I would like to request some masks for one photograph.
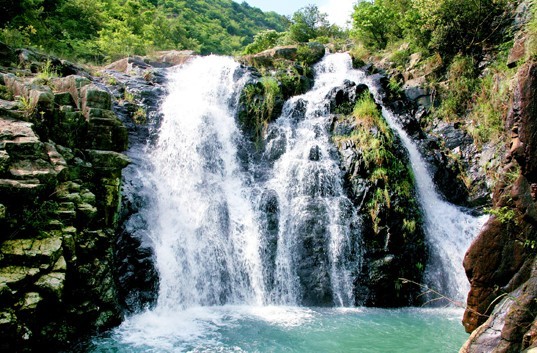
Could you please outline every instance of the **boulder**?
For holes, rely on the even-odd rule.
[[[44,191],[45,185],[40,183],[40,181],[36,179],[22,180],[0,179],[0,201],[7,202],[19,201],[27,199],[31,199],[36,197]]]
[[[40,273],[40,269],[36,268],[27,267],[21,266],[8,266],[6,267],[0,267],[0,296],[4,296],[3,295],[5,291],[12,292],[12,293],[17,291],[26,285],[32,283],[35,277]]]
[[[81,102],[80,109],[85,115],[89,108],[95,108],[107,110],[111,110],[111,98],[110,94],[101,88],[93,84],[83,86],[80,90]]]
[[[174,50],[169,51],[159,51],[154,54],[155,57],[149,59],[149,64],[154,67],[165,66],[165,67],[170,66],[181,65],[187,62],[193,57],[195,56],[193,51],[186,50],[180,51]],[[157,65],[161,63],[163,65]]]
[[[82,100],[81,89],[85,86],[90,84],[91,82],[87,77],[76,75],[71,75],[66,77],[58,78],[52,80],[52,85],[57,93],[57,94],[64,93],[69,93],[74,101],[75,105],[78,109],[82,109]]]
[[[9,172],[14,179],[37,179],[46,184],[55,181],[57,173],[53,166],[48,162],[41,159],[37,159],[35,160],[20,160],[12,163],[9,169]]]

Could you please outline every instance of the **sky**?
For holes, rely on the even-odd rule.
[[[264,11],[274,11],[283,15],[291,15],[298,10],[310,4],[317,5],[320,11],[328,14],[330,22],[343,26],[349,20],[353,10],[353,5],[357,0],[245,0],[249,5],[260,8]]]

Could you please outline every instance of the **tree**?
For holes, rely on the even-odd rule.
[[[313,5],[309,5],[294,13],[292,19],[292,24],[289,29],[289,34],[291,39],[297,42],[307,42],[310,40],[315,38],[320,35],[325,35],[325,32],[328,32],[331,26],[327,19],[327,14],[320,12],[317,6]]]
[[[507,23],[506,7],[513,0],[475,0],[471,1],[463,0],[413,0],[413,5],[423,20],[423,25],[431,34],[430,47],[450,55],[463,54],[478,54],[484,43],[493,44],[501,39],[502,31]]]
[[[353,15],[353,22],[354,36],[361,41],[368,47],[379,49],[385,48],[389,40],[394,37],[401,36],[402,32],[397,23],[395,12],[383,5],[381,1],[376,1],[373,3],[368,1],[360,0],[356,6]]]

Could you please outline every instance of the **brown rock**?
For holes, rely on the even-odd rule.
[[[471,332],[484,322],[487,318],[479,314],[489,314],[492,308],[491,303],[506,290],[513,290],[512,286],[521,283],[509,283],[522,266],[526,258],[523,246],[518,242],[513,241],[510,237],[507,224],[501,222],[493,216],[485,225],[483,229],[467,252],[463,264],[471,285],[471,289],[468,295],[467,304],[468,309],[464,313],[463,323],[467,332]]]
[[[516,154],[513,156],[521,167],[523,176],[524,174],[530,183],[537,182],[537,63],[533,62],[529,62],[520,68],[518,72],[516,84],[514,88],[512,105],[507,118],[507,124],[508,128],[518,127],[519,142],[516,142]]]
[[[52,83],[57,93],[63,93],[68,92],[71,96],[78,109],[81,109],[81,97],[80,90],[85,86],[90,84],[91,82],[88,78],[81,76],[75,75],[71,75],[66,77],[54,79]]]
[[[181,51],[172,50],[170,51],[161,51],[156,53],[157,56],[154,61],[158,63],[169,64],[170,66],[181,65],[187,62],[195,56],[193,51],[187,51],[189,50]],[[151,60],[149,64],[152,64]]]
[[[297,59],[298,47],[297,45],[290,45],[288,46],[282,46],[266,50],[262,52],[252,55],[245,56],[244,59],[246,62],[255,67],[268,67],[273,66],[275,59],[283,59],[292,61]]]

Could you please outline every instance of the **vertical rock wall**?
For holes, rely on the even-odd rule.
[[[121,313],[113,271],[115,233],[120,202],[121,170],[130,162],[121,152],[127,148],[127,131],[111,110],[111,96],[87,77],[74,75],[58,78],[53,77],[37,78],[25,69],[12,74],[6,69],[0,76],[0,87],[3,94],[0,101],[0,352],[34,351],[38,350],[55,351],[69,345],[75,339],[89,333],[108,328],[120,322]]]
[[[467,331],[474,333],[460,352],[519,352],[529,347],[537,347],[537,264],[536,260],[537,248],[537,63],[529,62],[520,67],[516,79],[511,106],[506,122],[506,128],[511,138],[509,149],[504,162],[504,178],[494,191],[494,215],[466,254],[464,264],[471,286],[463,322]]]

